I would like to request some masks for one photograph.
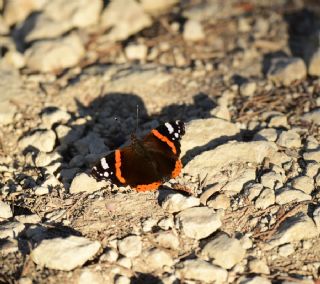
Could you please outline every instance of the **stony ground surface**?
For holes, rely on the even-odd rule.
[[[136,0],[91,1],[35,0],[1,0],[0,8],[0,203],[0,283],[165,283],[320,283],[320,273],[320,145],[320,6],[318,1],[287,0],[258,1]],[[181,119],[187,123],[186,134],[182,140],[183,173],[177,179],[168,181],[156,192],[137,193],[129,188],[119,188],[109,182],[97,182],[88,175],[93,163],[105,154],[127,142],[136,125],[136,105],[139,105],[139,133],[143,135],[163,121]]]

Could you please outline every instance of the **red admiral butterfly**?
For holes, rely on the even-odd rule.
[[[92,169],[92,174],[97,180],[108,179],[114,183],[120,185],[129,185],[133,187],[138,191],[156,190],[163,182],[171,178],[177,177],[180,173],[183,165],[179,159],[180,151],[180,141],[185,132],[184,122],[180,121],[171,121],[159,126],[154,129],[141,140],[134,135],[131,138],[131,145],[117,150],[102,158]]]

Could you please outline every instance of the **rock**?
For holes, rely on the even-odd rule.
[[[35,165],[38,167],[44,167],[49,165],[55,162],[62,160],[62,159],[61,155],[57,152],[48,153],[42,152],[40,151],[37,155],[35,159]]]
[[[17,221],[24,224],[36,224],[41,222],[41,218],[36,214],[33,214],[29,215],[18,215],[14,217],[16,221]]]
[[[31,70],[43,72],[54,72],[59,70],[77,65],[85,54],[85,51],[83,45],[79,36],[74,33],[65,37],[51,40],[44,40],[38,41],[31,46],[25,53],[26,57],[26,64]]]
[[[254,200],[257,196],[258,197],[263,189],[263,185],[259,183],[250,183],[246,185],[244,189],[244,197],[245,195],[248,199],[250,201]]]
[[[265,262],[265,261],[258,259],[253,259],[251,260],[250,260],[248,265],[250,273],[265,274],[270,274],[270,270],[268,266]]]
[[[319,147],[319,143],[317,139],[313,136],[311,136],[311,135],[307,137],[305,143],[305,149],[308,151],[317,150]]]
[[[219,105],[210,111],[210,114],[216,118],[222,119],[223,120],[230,121],[231,119],[231,115],[229,110],[227,106],[223,105]]]
[[[130,258],[126,257],[122,257],[117,260],[117,264],[121,266],[126,268],[131,269],[132,265],[132,262]]]
[[[162,229],[165,230],[169,230],[167,229],[173,228],[174,224],[173,218],[171,216],[169,217],[165,217],[158,222],[158,226]]]
[[[256,90],[256,82],[252,81],[250,82],[246,82],[242,84],[241,85],[239,89],[241,95],[244,96],[249,97],[253,96]]]
[[[272,116],[269,121],[268,126],[268,127],[272,128],[270,127],[281,128],[279,127],[287,128],[288,130],[289,126],[288,121],[286,116],[284,115],[274,115],[276,116]]]
[[[317,236],[318,234],[317,228],[311,218],[307,214],[300,212],[293,216],[285,219],[278,228],[276,232],[273,236],[271,240],[266,244],[266,249],[270,249],[274,247],[279,246],[283,244],[312,238]]]
[[[50,108],[46,108],[44,112],[41,115],[42,121],[45,127],[47,128],[51,128],[54,124],[61,123],[66,123],[71,117],[71,115],[65,111],[55,107],[48,107]]]
[[[147,272],[151,272],[162,269],[165,265],[169,267],[173,265],[173,260],[170,254],[158,248],[153,248],[149,250],[144,252],[141,256],[142,256],[141,259],[143,263],[141,269],[138,270],[140,271]]]
[[[179,239],[173,232],[169,231],[168,232],[164,231],[166,232],[161,232],[156,235],[155,236],[155,242],[160,245],[159,246],[170,249],[177,250],[179,247],[179,243],[180,245]]]
[[[14,105],[9,101],[5,101],[1,102],[0,100],[0,125],[6,125],[12,123],[14,119],[14,117],[17,111],[17,107]]]
[[[254,169],[244,169],[239,172],[235,174],[235,177],[228,181],[226,185],[224,185],[222,190],[229,193],[233,193],[233,195],[240,192],[243,188],[244,184],[249,183],[247,182],[255,180],[256,176],[256,170]]]
[[[226,269],[230,269],[236,264],[238,263],[245,257],[246,251],[241,245],[240,241],[236,239],[232,238],[225,234],[221,234],[215,238],[211,241],[207,243],[204,247],[201,252],[202,257],[206,259],[212,259],[213,263],[222,267]]]
[[[142,231],[145,232],[151,232],[154,226],[156,226],[156,225],[158,221],[157,219],[149,218],[148,218],[142,222]]]
[[[116,1],[111,1],[107,7],[106,7],[101,16],[101,26],[105,29],[111,30],[106,34],[106,38],[111,41],[125,40],[130,36],[138,32],[152,24],[152,20],[150,16],[146,14],[140,4],[133,0],[120,0]],[[121,21],[118,20],[121,19]]]
[[[313,215],[313,219],[316,225],[319,232],[320,232],[320,206],[319,206],[314,210]]]
[[[9,238],[17,238],[18,235],[24,230],[25,226],[25,225],[19,222],[6,222],[0,224],[0,239]]]
[[[218,195],[212,199],[211,199],[207,202],[207,206],[210,208],[217,209],[221,209],[228,210],[226,209],[230,208],[230,197],[224,194],[220,194]]]
[[[203,30],[203,28],[200,22],[195,20],[189,20],[184,24],[183,38],[188,41],[199,41],[204,39],[205,38],[205,34]]]
[[[86,283],[95,284],[101,284],[105,283],[105,281],[101,275],[100,276],[99,272],[88,269],[86,269],[82,271],[79,277],[77,284],[88,284]]]
[[[82,136],[84,129],[83,127],[72,128],[68,126],[63,125],[59,125],[55,130],[57,134],[57,136],[59,140],[62,145],[68,145],[73,143],[78,140]]]
[[[136,257],[141,254],[142,249],[142,245],[141,238],[138,236],[128,236],[123,239],[118,241],[118,249],[121,254],[130,258]]]
[[[140,60],[142,61],[146,59],[148,49],[146,45],[142,44],[129,44],[125,49],[125,53],[128,59],[131,60]]]
[[[277,141],[277,144],[280,146],[288,148],[297,148],[301,147],[301,142],[300,135],[293,130],[287,130],[289,131],[285,131],[281,132]]]
[[[8,65],[17,69],[21,69],[21,68],[25,67],[26,62],[24,56],[20,52],[13,50],[9,50],[4,56],[2,60],[2,63],[6,65]],[[0,21],[0,25],[1,27],[1,22]],[[0,34],[1,32],[1,28],[0,29]]]
[[[109,248],[111,249],[108,249],[105,253],[101,255],[100,260],[101,261],[106,261],[111,263],[116,262],[119,256],[119,255],[115,249]]]
[[[313,178],[311,178],[307,176],[301,176],[292,180],[292,186],[296,189],[300,190],[306,193],[307,194],[311,194],[315,187]]]
[[[314,110],[309,112],[302,115],[301,118],[302,120],[310,122],[313,122],[318,125],[320,124],[320,108],[318,108]]]
[[[255,276],[253,277],[245,278],[240,281],[239,283],[242,284],[271,284],[271,281],[268,279],[264,277],[259,276]]]
[[[51,152],[54,148],[56,140],[56,136],[54,132],[51,130],[36,130],[31,134],[20,139],[19,144],[20,149],[24,149],[30,146],[34,147],[43,152]]]
[[[293,57],[291,58],[281,57],[272,59],[270,68],[267,75],[270,80],[278,84],[282,84],[288,86],[294,81],[303,79],[306,77],[307,73],[306,67],[304,62],[301,58],[297,58]]]
[[[131,282],[130,278],[126,276],[122,275],[121,275],[117,277],[116,278],[114,282],[114,284],[130,284]]]
[[[56,186],[60,186],[61,184],[57,178],[53,175],[51,174],[47,174],[46,177],[45,181],[43,182],[41,186],[44,187],[48,187],[48,188],[52,187],[52,188]]]
[[[174,5],[180,2],[177,0],[160,0],[156,1],[152,0],[141,0],[140,2],[143,8],[147,13],[154,14],[165,11],[172,7]]]
[[[275,202],[275,194],[273,189],[269,188],[265,188],[260,194],[256,200],[255,203],[255,207],[259,209],[265,209],[274,204]]]
[[[198,153],[197,148],[201,148],[201,151],[212,148],[220,144],[225,143],[228,139],[236,137],[239,133],[239,128],[234,124],[221,119],[213,118],[206,119],[201,119],[193,120],[186,125],[186,132],[184,137],[181,142],[181,158],[185,155],[192,156]]]
[[[49,193],[49,188],[44,186],[36,186],[34,189],[34,193],[38,196],[45,195]]]
[[[267,187],[273,189],[278,185],[278,186],[283,184],[283,179],[282,175],[273,171],[271,171],[262,175],[260,179],[261,179],[261,184],[265,187]]]
[[[31,258],[37,265],[46,267],[52,269],[62,270],[66,271],[70,271],[77,267],[81,266],[98,252],[101,246],[98,241],[92,241],[86,238],[82,237],[72,236],[64,238],[56,238],[52,239],[44,240],[31,252]]]
[[[206,151],[192,159],[184,168],[185,173],[188,173],[192,175],[203,177],[207,175],[207,183],[215,182],[214,176],[222,170],[225,167],[233,163],[240,163],[238,162],[247,163],[249,162],[254,163],[261,163],[265,157],[271,157],[276,154],[277,148],[274,143],[270,142],[262,141],[257,141],[253,142],[231,142],[217,147],[213,150]]]
[[[267,141],[274,142],[276,141],[278,137],[278,133],[276,129],[272,128],[264,128],[255,134],[253,138],[254,141]]]
[[[310,56],[308,64],[308,74],[312,76],[320,76],[320,48],[318,48],[318,49],[314,51],[312,55]]]
[[[82,155],[84,155],[88,153],[93,154],[98,154],[105,153],[109,150],[108,149],[104,143],[104,140],[97,133],[93,132],[89,132],[85,137],[75,142],[74,144],[76,148],[80,153]]]
[[[195,207],[186,209],[179,213],[176,217],[176,224],[183,232],[186,236],[192,238],[196,239],[200,239],[204,238],[208,236],[217,230],[221,226],[221,222],[218,214],[214,213],[214,211],[208,208],[204,207]]]
[[[306,176],[313,178],[316,176],[320,169],[320,164],[316,162],[311,162],[313,161],[309,162],[308,162],[306,166],[305,171]]]
[[[276,192],[276,203],[280,205],[286,204],[292,202],[300,202],[310,200],[312,199],[311,196],[300,190],[293,189],[288,187],[286,187]]]
[[[214,283],[221,284],[227,281],[228,272],[224,269],[203,260],[197,259],[191,260],[186,260],[178,264],[176,268],[176,272],[179,276],[179,278],[184,279],[199,281],[202,283]]]
[[[0,247],[1,255],[4,256],[5,256],[11,253],[15,253],[19,251],[18,241],[14,239],[0,239]]]
[[[13,215],[10,205],[0,200],[0,220],[1,218],[3,219],[7,219],[12,217]]]
[[[315,161],[319,163],[320,163],[320,150],[315,150],[317,151],[312,151],[304,153],[303,156],[304,160],[309,161]]]
[[[91,176],[85,173],[81,173],[77,175],[76,175],[72,181],[71,186],[70,184],[69,192],[72,194],[83,192],[91,193],[101,189],[101,188],[105,187],[107,183],[106,181],[102,181],[98,182]]]
[[[292,244],[285,244],[283,245],[278,248],[278,252],[280,256],[285,257],[289,256],[290,255],[295,252],[294,248]]]
[[[164,210],[170,212],[168,213],[173,213],[182,211],[182,210],[200,205],[200,201],[199,198],[193,197],[194,196],[187,197],[181,194],[177,193],[173,194],[169,194],[162,203],[161,205]]]

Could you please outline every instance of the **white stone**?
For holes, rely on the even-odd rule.
[[[34,193],[39,196],[48,194],[49,192],[49,188],[44,186],[36,186],[34,189]]]
[[[43,123],[45,127],[50,128],[55,124],[60,123],[66,123],[71,117],[71,115],[67,112],[61,109],[53,107],[50,108],[49,108],[44,112],[42,113],[41,118]]]
[[[50,40],[45,40],[39,41],[32,45],[26,52],[26,64],[31,70],[45,72],[51,72],[74,66],[79,63],[79,62],[85,54],[84,48],[80,38],[77,34],[73,33],[73,34],[65,36],[66,37]]]
[[[24,230],[25,226],[25,225],[19,222],[8,222],[0,224],[0,239],[9,238],[15,238]]]
[[[170,249],[176,250],[178,249],[180,244],[179,239],[173,232],[169,231],[163,231],[165,232],[160,232],[156,235],[155,236],[155,242],[160,245],[159,246]]]
[[[121,266],[126,268],[131,269],[132,265],[132,262],[130,258],[126,257],[122,257],[117,260],[117,264]]]
[[[306,77],[307,73],[306,67],[304,61],[300,58],[294,58],[279,57],[281,58],[276,58],[272,59],[270,68],[268,71],[268,75],[267,73],[269,79],[276,83],[280,83],[286,86],[288,86],[294,81],[303,79]]]
[[[142,250],[142,246],[141,237],[137,236],[128,236],[121,240],[118,240],[118,249],[121,254],[127,257],[131,258],[136,257],[140,255]]]
[[[82,237],[72,236],[64,238],[59,238],[44,240],[31,252],[31,258],[37,265],[42,266],[53,269],[68,271],[72,270],[77,267],[81,266],[98,252],[101,246],[98,241],[92,241],[86,238]]]
[[[158,222],[158,225],[161,229],[166,230],[167,230],[174,227],[174,222],[172,217],[170,215],[169,217],[165,217]]]
[[[194,196],[187,197],[181,194],[177,193],[173,194],[169,194],[162,203],[161,205],[164,210],[170,212],[168,213],[173,213],[182,211],[182,210],[200,205],[200,201],[199,198],[193,197]]]
[[[278,252],[280,256],[285,257],[289,256],[290,255],[295,252],[293,245],[291,244],[285,244],[283,245],[278,248]]]
[[[277,141],[277,144],[280,146],[288,148],[297,148],[301,147],[301,142],[300,135],[296,132],[293,130],[287,130],[289,131],[285,131],[281,132]]]
[[[106,181],[102,181],[98,182],[92,177],[85,173],[81,173],[77,175],[76,175],[72,181],[71,186],[70,184],[69,192],[72,194],[83,192],[91,193],[96,191],[99,190],[105,186],[106,186]]]
[[[158,220],[156,219],[150,218],[148,218],[142,222],[142,228],[143,232],[148,232],[152,231],[152,228],[157,225]]]
[[[189,208],[182,211],[176,216],[176,225],[182,230],[185,235],[191,238],[197,239],[201,239],[207,237],[218,229],[221,225],[221,221],[218,214],[217,214],[211,209],[204,207],[196,207],[192,208]]]
[[[205,34],[202,27],[201,23],[195,20],[189,20],[184,24],[183,38],[188,41],[199,41],[204,39],[205,38]]]
[[[114,249],[111,248],[109,249],[100,257],[100,261],[106,261],[112,263],[116,261],[117,261],[119,255],[117,251]]]
[[[259,209],[265,209],[274,204],[276,199],[275,196],[274,190],[270,188],[265,188],[260,194],[256,200],[255,201],[255,207]]]
[[[19,142],[19,147],[23,149],[28,148],[26,147],[30,146],[34,147],[41,151],[46,152],[51,152],[53,149],[55,144],[56,138],[56,137],[55,133],[51,130],[36,130],[35,132],[28,136],[23,137]]]
[[[131,60],[145,60],[145,57],[146,59],[148,49],[146,45],[142,44],[129,44],[125,49],[125,53],[128,59]]]
[[[248,265],[250,272],[260,274],[270,274],[270,270],[268,266],[265,261],[258,259],[253,259],[249,261]]]
[[[250,97],[253,96],[256,90],[256,82],[252,81],[250,82],[246,82],[242,84],[241,85],[239,89],[241,95],[244,96]]]
[[[276,203],[280,205],[283,205],[292,202],[301,202],[313,199],[311,197],[311,196],[300,190],[294,189],[289,187],[285,187],[285,188],[278,190],[276,194]]]
[[[145,28],[152,24],[152,20],[150,16],[144,11],[140,4],[133,0],[120,0],[116,1],[111,1],[102,13],[101,18],[101,26],[106,29],[110,30],[106,36],[107,39],[112,41],[123,40]],[[118,20],[121,19],[121,21]]]
[[[201,252],[202,257],[206,259],[212,259],[213,263],[222,267],[226,269],[230,269],[236,264],[238,263],[245,257],[246,251],[241,245],[240,241],[236,239],[228,237],[226,234],[221,234],[205,245]]]
[[[254,141],[266,141],[275,142],[277,140],[278,134],[277,130],[273,128],[264,128],[255,134],[253,138]]]
[[[197,259],[192,260],[187,260],[182,262],[177,266],[176,271],[180,278],[184,279],[200,281],[202,283],[214,283],[221,284],[226,282],[228,275],[227,270],[217,266],[203,260]]]
[[[0,220],[1,218],[3,219],[7,219],[12,217],[13,215],[10,205],[0,200]]]
[[[315,187],[313,178],[307,177],[309,176],[302,176],[295,178],[292,182],[292,186],[296,189],[300,190],[306,193],[307,194],[311,194]]]
[[[52,163],[56,161],[60,161],[62,159],[61,155],[57,152],[48,153],[42,152],[40,151],[37,155],[35,159],[35,165],[38,167],[43,167],[47,166]]]

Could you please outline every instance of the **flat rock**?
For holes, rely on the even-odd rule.
[[[0,201],[0,220],[1,218],[3,219],[7,219],[12,217],[13,215],[10,205],[2,201]]]
[[[293,81],[304,79],[307,74],[307,70],[304,61],[300,58],[293,58],[281,57],[272,59],[270,68],[267,75],[270,80],[276,83],[285,85],[286,86],[290,85]]]
[[[164,210],[170,212],[168,213],[173,213],[182,211],[182,210],[200,205],[200,199],[192,196],[188,197],[178,193],[175,194],[169,194],[162,203],[161,205]]]
[[[196,239],[200,239],[204,238],[208,236],[217,230],[221,225],[221,221],[218,214],[213,211],[213,210],[206,207],[192,207],[194,208],[189,208],[182,211],[176,216],[176,224],[183,232],[187,236]]]
[[[241,243],[239,240],[232,238],[225,234],[222,234],[217,237],[205,245],[201,252],[201,256],[207,259],[212,259],[213,263],[222,267],[226,269],[230,269],[236,264],[238,263],[245,257],[246,251],[241,245]]]
[[[255,207],[259,209],[265,209],[274,204],[276,199],[275,196],[274,190],[270,188],[266,188],[262,190],[262,191],[255,201]]]
[[[276,194],[276,203],[280,205],[286,204],[292,202],[300,202],[310,200],[312,199],[310,195],[300,190],[291,188],[289,187],[285,187],[285,188],[278,190]]]
[[[320,124],[320,108],[316,108],[318,109],[315,109],[309,112],[302,115],[301,118],[302,120],[310,122],[313,122],[318,125]]]
[[[20,139],[19,144],[20,149],[24,149],[30,146],[34,147],[43,152],[51,152],[53,149],[55,145],[56,141],[56,136],[53,130],[36,130],[31,134]]]
[[[145,12],[140,4],[133,0],[119,0],[117,1],[111,1],[102,13],[101,18],[101,26],[106,29],[110,30],[106,36],[107,39],[112,41],[123,40],[149,26],[152,24],[152,18],[147,14]],[[121,19],[121,21],[118,20]]]
[[[311,178],[307,176],[302,176],[295,178],[292,182],[292,186],[296,189],[300,190],[306,193],[307,194],[311,194],[315,187],[313,178]]]
[[[102,188],[106,186],[107,182],[103,181],[97,182],[96,179],[89,175],[85,173],[80,173],[74,177],[70,186],[69,191],[72,194],[83,192],[91,193],[101,189]]]
[[[277,140],[277,144],[280,146],[288,148],[297,148],[301,147],[301,139],[299,134],[293,130],[287,130],[289,131],[284,131],[280,133],[279,137]]]
[[[234,124],[230,122],[221,119],[213,118],[206,119],[201,119],[193,120],[186,125],[186,132],[181,142],[181,158],[185,155],[192,156],[200,152],[214,147],[236,137],[240,131],[238,127]]]
[[[121,254],[130,258],[136,257],[141,254],[142,248],[142,246],[141,237],[137,236],[128,236],[123,239],[118,241],[118,249]]]
[[[13,222],[7,222],[0,224],[0,239],[7,238],[15,238],[24,230],[25,226],[25,225],[19,222],[15,222],[15,221]]]
[[[31,252],[31,258],[37,265],[42,266],[53,269],[68,271],[72,270],[77,267],[81,266],[98,252],[101,246],[98,241],[92,241],[86,238],[82,237],[72,236],[64,238],[59,238],[44,240]]]
[[[193,260],[187,260],[182,262],[178,264],[176,268],[176,272],[180,278],[185,279],[199,281],[202,283],[224,283],[227,279],[228,274],[227,270],[200,259],[195,259]]]
[[[26,52],[26,64],[31,70],[43,72],[51,72],[74,66],[79,63],[82,58],[85,54],[84,48],[80,38],[77,34],[73,33],[64,37],[51,40],[44,40],[38,41],[31,46]]]
[[[207,175],[207,182],[216,182],[213,177],[222,170],[221,169],[233,163],[240,163],[238,162],[247,163],[249,162],[254,163],[261,163],[265,157],[272,157],[277,152],[277,148],[275,144],[271,142],[261,141],[257,141],[253,142],[231,142],[217,147],[213,150],[206,151],[192,159],[184,168],[185,172],[195,176],[199,175],[203,177]]]
[[[274,247],[279,246],[283,244],[301,240],[308,239],[318,236],[318,231],[312,219],[306,214],[301,211],[293,216],[288,218],[280,225],[270,241],[266,245],[266,249],[270,249]]]

